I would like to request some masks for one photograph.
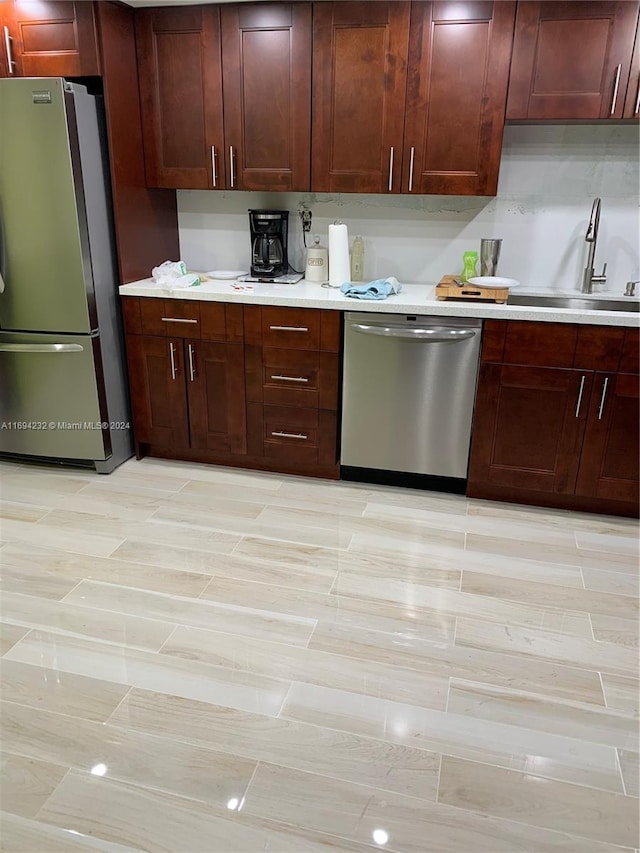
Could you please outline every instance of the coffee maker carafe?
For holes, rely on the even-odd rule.
[[[281,210],[255,210],[249,209],[251,236],[251,275],[256,277],[275,278],[287,273],[289,268],[287,253],[287,243],[289,211]]]

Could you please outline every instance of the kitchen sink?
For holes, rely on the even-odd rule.
[[[613,298],[600,297],[592,298],[588,296],[570,296],[523,294],[510,294],[508,300],[509,305],[570,309],[580,311],[620,311],[636,313],[640,312],[640,303],[637,299]]]

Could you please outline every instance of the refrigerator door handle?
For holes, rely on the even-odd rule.
[[[4,344],[0,344],[0,352],[25,353],[59,353],[80,352],[84,351],[84,347],[79,344],[64,343],[40,344],[29,344],[8,343]]]

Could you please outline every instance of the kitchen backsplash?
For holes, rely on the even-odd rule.
[[[640,184],[638,125],[512,125],[505,128],[499,187],[496,198],[431,196],[185,191],[177,192],[181,255],[192,270],[248,269],[250,251],[248,208],[272,208],[290,210],[289,256],[294,268],[303,271],[305,255],[298,209],[305,203],[313,213],[312,229],[306,240],[310,246],[316,233],[326,247],[329,223],[339,220],[348,224],[350,241],[359,233],[365,241],[365,280],[394,274],[402,282],[436,283],[443,274],[461,272],[463,251],[478,250],[483,236],[504,239],[498,274],[518,279],[528,289],[579,290],[588,250],[584,237],[594,197],[602,197],[602,209],[595,265],[598,274],[607,261],[607,284],[596,289],[622,294],[626,280],[640,278],[640,221],[638,191]]]

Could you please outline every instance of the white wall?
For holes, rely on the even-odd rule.
[[[326,246],[329,223],[337,219],[347,223],[351,240],[359,232],[365,239],[365,279],[394,275],[404,282],[436,283],[443,274],[461,272],[463,251],[478,250],[481,237],[502,237],[503,246],[498,273],[520,280],[523,286],[531,289],[578,290],[581,284],[587,248],[584,238],[594,196],[602,197],[602,210],[596,258],[597,274],[606,260],[608,283],[598,289],[621,294],[628,279],[640,279],[639,154],[639,127],[631,125],[506,126],[497,198],[426,196],[178,191],[178,203],[181,255],[192,270],[248,269],[250,241],[247,208],[290,209],[289,259],[297,269],[304,270],[304,252],[298,210],[303,201],[313,210],[312,230]]]

